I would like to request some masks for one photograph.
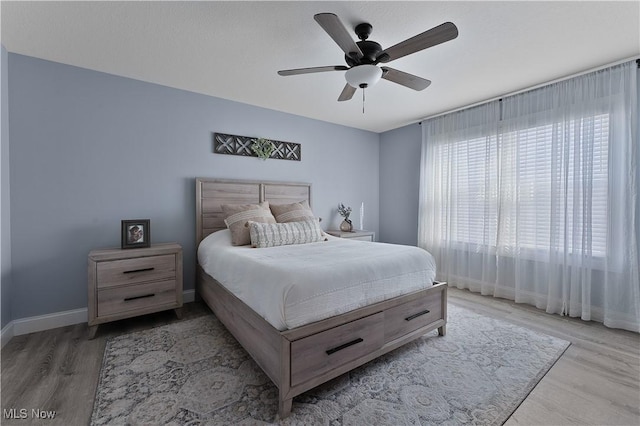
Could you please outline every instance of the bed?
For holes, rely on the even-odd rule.
[[[388,298],[325,318],[297,325],[298,317],[285,318],[282,324],[250,306],[253,302],[242,295],[238,296],[206,272],[199,261],[197,268],[197,293],[279,389],[278,416],[283,419],[290,414],[294,397],[403,345],[437,328],[440,336],[446,333],[446,317],[447,293],[445,283],[427,283],[420,288],[401,295]],[[204,241],[224,238],[225,222],[221,206],[232,204],[256,204],[267,201],[273,204],[295,203],[305,199],[311,205],[311,185],[307,183],[273,182],[196,178],[196,249]],[[377,243],[337,241],[313,244],[326,244],[329,249],[341,248],[346,244],[353,244],[375,253],[381,249]],[[253,249],[245,247],[243,253],[258,257],[268,249]],[[267,252],[272,256],[284,256],[287,262],[289,253],[275,246],[276,250]],[[303,250],[317,250],[306,244]],[[229,278],[216,277],[225,282]]]

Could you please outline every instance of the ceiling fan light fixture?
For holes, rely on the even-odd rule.
[[[362,65],[355,66],[346,71],[345,78],[349,85],[355,88],[360,88],[371,87],[379,81],[383,73],[382,69],[374,65],[368,64],[364,64]]]

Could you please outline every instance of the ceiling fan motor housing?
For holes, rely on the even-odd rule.
[[[371,24],[367,23],[360,23],[355,28],[355,32],[360,41],[356,42],[358,46],[363,54],[359,59],[353,51],[345,55],[345,60],[350,67],[351,67],[363,64],[375,64],[379,53],[383,50],[380,44],[376,42],[367,40],[373,29]]]
[[[366,40],[362,41],[359,41],[356,43],[364,55],[360,59],[355,55],[351,56],[349,55],[345,55],[345,60],[348,65],[353,67],[358,65],[365,64],[372,64],[376,63],[378,55],[383,50],[381,45],[373,41]]]

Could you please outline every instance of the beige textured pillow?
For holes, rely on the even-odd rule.
[[[290,204],[274,204],[270,205],[271,212],[275,218],[276,222],[280,223],[297,222],[301,221],[314,220],[316,219],[309,205],[307,199],[299,202]]]
[[[249,221],[251,243],[253,247],[263,248],[295,244],[306,244],[325,240],[322,229],[321,229],[317,220],[313,220],[271,224]]]
[[[271,213],[268,202],[263,202],[259,204],[246,204],[242,205],[236,204],[221,205],[225,218],[224,222],[231,232],[232,243],[234,246],[247,245],[251,243],[249,229],[247,223],[251,221],[263,223],[276,223],[275,219]]]

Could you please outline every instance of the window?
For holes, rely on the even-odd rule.
[[[536,250],[566,250],[575,253],[604,256],[606,251],[607,215],[609,115],[604,114],[502,133],[498,136],[477,138],[440,145],[436,151],[443,176],[450,176],[451,199],[441,203],[441,213],[450,220],[450,240],[460,243],[495,247],[501,245],[511,249],[515,247]],[[593,185],[580,185],[575,182],[591,181]],[[504,218],[498,230],[498,214]],[[585,139],[593,142],[581,143]]]

